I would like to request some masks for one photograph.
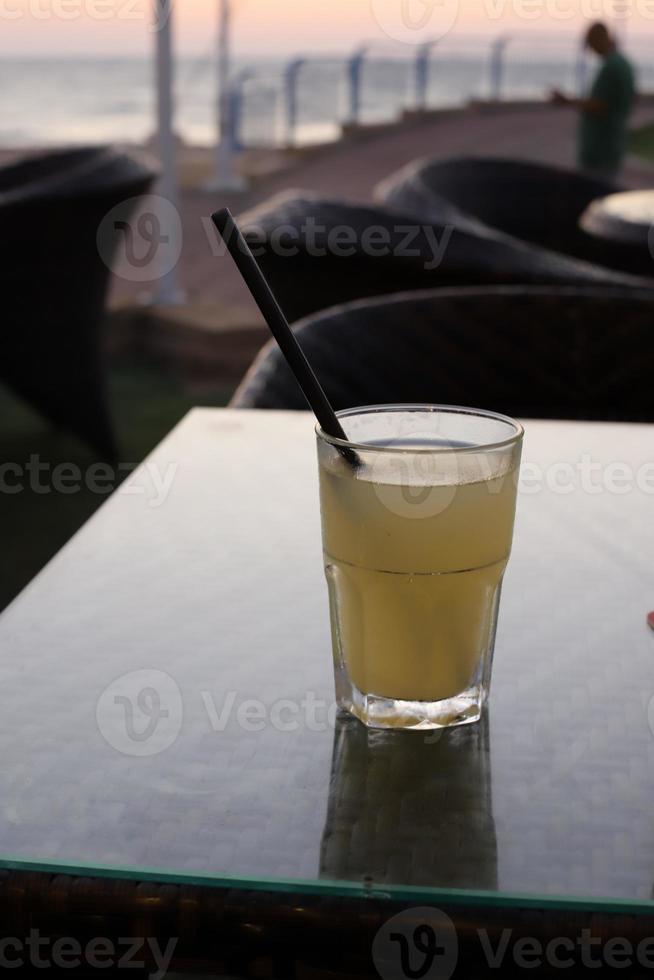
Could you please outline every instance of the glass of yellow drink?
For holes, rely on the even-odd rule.
[[[317,429],[324,556],[329,592],[337,702],[370,727],[428,729],[454,726],[479,720],[488,695],[501,584],[511,549],[523,426],[505,416],[474,409],[426,405],[360,407],[337,413],[348,439],[338,440]]]

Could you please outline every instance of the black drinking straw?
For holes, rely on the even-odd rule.
[[[347,440],[346,435],[320,383],[307,359],[256,260],[228,208],[222,208],[212,215],[212,219],[242,277],[280,348],[320,426],[325,433],[335,438]],[[346,447],[340,447],[345,458],[355,466],[359,459],[354,452]]]

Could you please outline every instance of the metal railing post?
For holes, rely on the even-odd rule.
[[[236,152],[240,152],[245,148],[243,134],[243,123],[245,99],[244,89],[247,82],[256,76],[252,70],[244,69],[234,79],[230,88],[230,138],[232,147]]]
[[[502,99],[503,89],[505,58],[505,51],[510,39],[507,35],[502,35],[494,40],[491,45],[490,70],[490,97],[491,101],[499,102]]]
[[[419,46],[417,51],[414,65],[415,71],[415,107],[420,111],[427,109],[429,81],[431,52],[436,43],[435,41],[431,41]]]
[[[306,63],[307,59],[303,57],[293,59],[287,65],[284,72],[284,97],[285,119],[285,139],[287,146],[291,147],[295,145],[295,139],[298,116],[298,83],[300,72]]]
[[[368,48],[364,46],[357,49],[347,62],[348,90],[349,94],[348,103],[348,114],[347,123],[351,125],[357,125],[360,120],[362,74],[364,63]]]

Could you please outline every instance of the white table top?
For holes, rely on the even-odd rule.
[[[654,222],[654,190],[639,190],[615,193],[592,202],[585,211],[580,220],[580,225],[583,230],[599,238],[626,245],[637,246],[650,246],[650,251],[654,251],[654,237],[651,232]]]

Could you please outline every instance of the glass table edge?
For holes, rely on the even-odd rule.
[[[439,901],[446,905],[471,906],[577,912],[596,912],[614,914],[654,916],[654,899],[636,899],[550,895],[521,892],[496,892],[484,890],[445,888],[430,886],[389,885],[336,880],[322,881],[305,879],[267,878],[248,878],[244,876],[224,876],[199,872],[180,873],[164,869],[125,867],[51,861],[39,861],[6,857],[0,859],[0,871],[67,875],[77,877],[103,878],[109,880],[126,880],[238,890],[391,901]]]

